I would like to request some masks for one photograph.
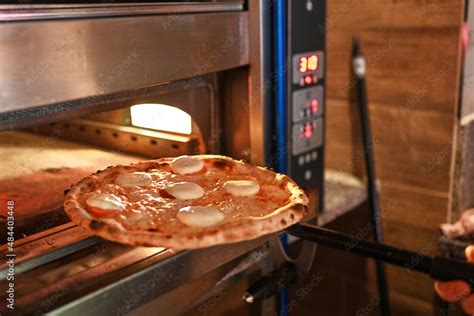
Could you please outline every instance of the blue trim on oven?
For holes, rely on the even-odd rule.
[[[276,0],[274,15],[274,22],[275,38],[274,45],[275,57],[274,61],[275,81],[275,110],[276,128],[275,132],[276,136],[275,149],[276,171],[283,173],[287,173],[287,101],[287,67],[286,63],[287,59],[287,13],[286,0]]]
[[[287,69],[288,71],[287,58],[287,0],[276,0],[274,14],[274,26],[275,34],[274,45],[275,97],[275,133],[276,137],[275,144],[275,149],[276,171],[283,173],[288,173],[287,149],[288,121],[287,117],[288,113],[287,106]],[[287,315],[286,311],[288,303],[288,288],[283,288],[279,294],[279,316]],[[280,239],[285,251],[287,250],[287,234],[281,234]]]

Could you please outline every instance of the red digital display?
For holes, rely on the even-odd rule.
[[[299,72],[301,73],[305,73],[315,71],[318,69],[319,63],[319,59],[317,55],[313,54],[314,55],[304,56],[300,57],[299,64]]]

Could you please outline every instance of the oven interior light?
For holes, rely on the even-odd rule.
[[[156,130],[189,135],[192,133],[192,120],[189,114],[182,110],[173,106],[162,104],[138,104],[130,107],[131,115],[131,124],[136,127],[146,128]]]

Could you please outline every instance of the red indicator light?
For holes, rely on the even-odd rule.
[[[319,103],[317,99],[313,99],[311,102],[312,112],[315,113],[317,112],[319,107]]]
[[[310,138],[312,134],[313,129],[311,124],[306,124],[304,130],[304,134],[306,138]]]
[[[305,77],[304,79],[306,84],[308,85],[313,83],[313,80],[311,76],[305,76]]]

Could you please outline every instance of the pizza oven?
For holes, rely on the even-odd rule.
[[[0,5],[0,70],[0,100],[0,156],[2,160],[0,186],[1,231],[7,233],[1,248],[5,259],[1,264],[2,284],[14,283],[13,294],[2,289],[2,301],[13,298],[16,314],[125,314],[144,315],[161,310],[168,314],[210,314],[222,304],[235,304],[237,310],[266,314],[276,312],[276,300],[269,299],[260,304],[246,305],[241,298],[228,293],[243,293],[259,277],[273,270],[278,263],[279,241],[274,235],[247,242],[191,251],[175,251],[171,249],[127,246],[107,241],[91,235],[70,222],[62,208],[65,190],[86,175],[109,166],[162,157],[206,153],[219,153],[289,173],[309,191],[312,202],[311,212],[313,220],[321,206],[324,90],[324,33],[316,26],[324,24],[324,1],[309,7],[302,1],[288,4],[288,21],[279,20],[281,3],[262,1],[216,1],[104,2],[86,1],[82,4],[66,5],[45,1],[39,4]],[[311,264],[314,247],[308,247],[306,261]],[[275,36],[275,29],[287,30],[282,37]],[[290,150],[285,144],[294,140],[298,145]],[[309,27],[315,30],[303,36],[301,30]],[[9,313],[6,305],[2,304],[1,313]]]

